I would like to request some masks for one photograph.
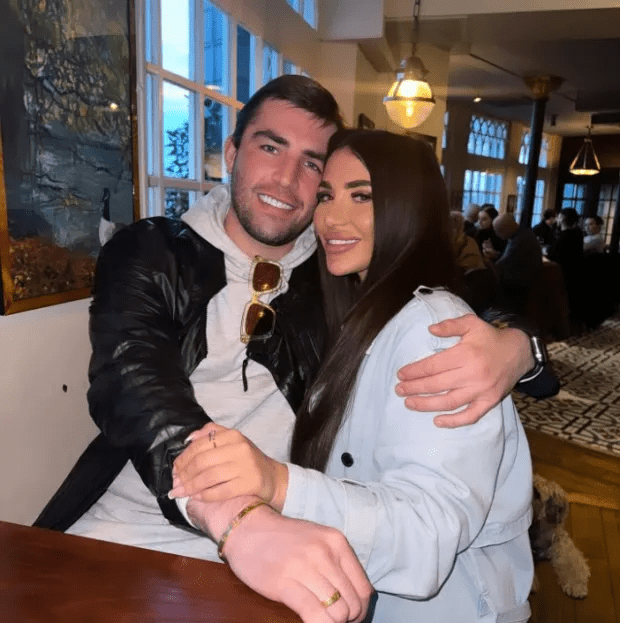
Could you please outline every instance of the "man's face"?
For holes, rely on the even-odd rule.
[[[231,175],[232,208],[225,219],[225,230],[233,241],[249,256],[258,254],[270,259],[279,259],[291,249],[295,240],[311,222],[316,202],[316,196],[322,173],[328,141],[337,128],[332,124],[325,126],[323,121],[308,112],[282,100],[266,100],[259,108],[255,116],[245,129],[238,150],[234,146],[230,138],[226,141],[225,156],[228,170]]]
[[[600,228],[596,222],[593,218],[587,218],[586,221],[585,225],[586,227],[586,231],[588,235],[595,235],[599,233],[600,232]]]

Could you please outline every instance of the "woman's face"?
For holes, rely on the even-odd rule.
[[[327,162],[318,194],[318,203],[314,216],[315,229],[326,255],[327,269],[334,275],[340,276],[355,273],[363,280],[366,276],[373,252],[374,240],[374,217],[370,174],[362,162],[347,147],[334,152]]]
[[[480,211],[478,218],[478,224],[480,229],[489,229],[492,225],[492,218],[488,215],[486,211]]]

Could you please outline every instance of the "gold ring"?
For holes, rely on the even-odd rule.
[[[341,594],[337,589],[330,598],[325,601],[321,602],[322,605],[327,608],[333,604],[341,598]]]

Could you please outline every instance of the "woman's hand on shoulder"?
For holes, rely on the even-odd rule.
[[[277,510],[281,511],[285,502],[288,483],[288,469],[286,465],[267,456],[251,441],[237,430],[226,428],[211,422],[189,436],[189,446],[175,459],[173,471],[173,488],[169,493],[170,498],[190,497],[206,502],[220,501],[244,495],[256,495],[268,503]]]

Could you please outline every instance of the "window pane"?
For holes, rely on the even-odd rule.
[[[304,19],[308,24],[314,28],[316,28],[315,0],[304,0],[303,11],[303,15]]]
[[[228,20],[225,14],[207,0],[204,0],[204,29],[205,33],[204,56],[204,85],[229,95],[229,86],[228,29]]]
[[[162,63],[163,67],[172,72],[187,78],[190,78],[190,21],[189,0],[161,0]]]
[[[299,12],[300,8],[300,1],[302,0],[287,0],[287,2],[295,11]]]
[[[253,55],[254,37],[246,30],[239,25],[237,28],[237,100],[242,102],[247,103],[253,91]]]
[[[290,61],[286,59],[284,59],[283,64],[283,73],[286,74],[295,74],[296,72],[296,68],[294,64]]]
[[[191,161],[189,157],[189,150],[190,138],[189,134],[190,108],[190,91],[164,81],[163,86],[163,134],[164,156],[164,172],[167,177],[186,178],[190,177]]]
[[[263,49],[263,84],[265,84],[278,76],[278,54],[276,50],[267,44],[264,44]]]
[[[154,63],[153,54],[152,24],[153,15],[152,10],[152,3],[149,1],[145,3],[145,58],[147,62]]]
[[[227,134],[228,122],[228,108],[213,100],[205,97],[204,105],[204,179],[208,181],[220,182],[225,180],[226,176],[226,170],[223,158],[223,146]]]
[[[189,191],[182,190],[174,188],[166,188],[165,191],[164,201],[165,207],[165,216],[169,218],[173,218],[177,219],[188,210],[190,201],[190,195]]]
[[[152,75],[147,74],[146,91],[146,118],[147,152],[147,171],[148,175],[155,175],[155,164],[156,160],[155,155],[156,146],[154,141],[155,133],[154,127],[155,107],[156,81]]]

